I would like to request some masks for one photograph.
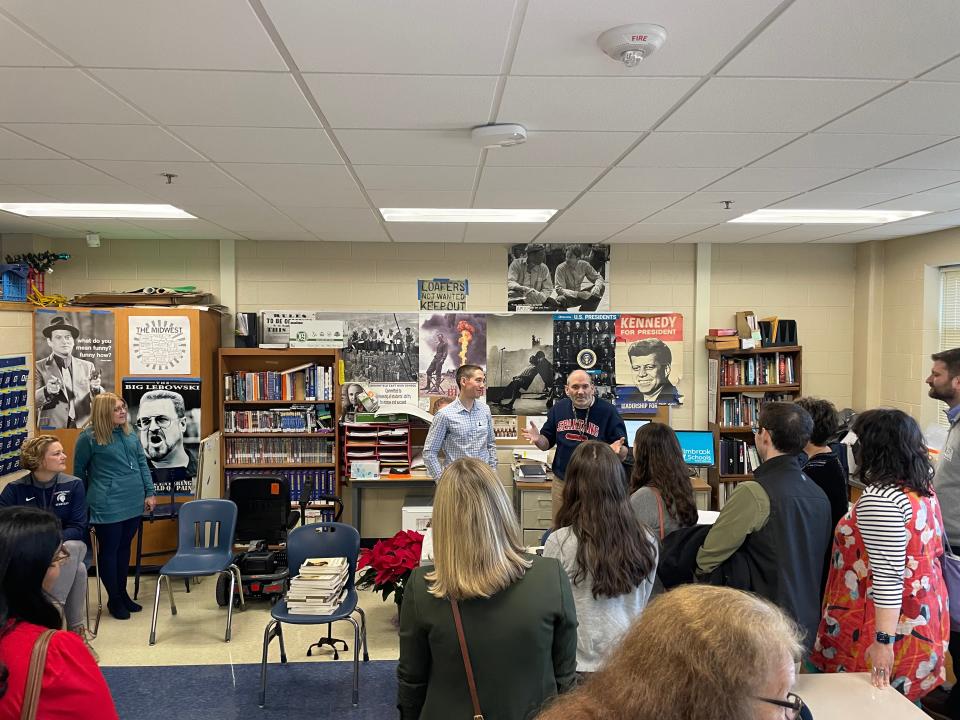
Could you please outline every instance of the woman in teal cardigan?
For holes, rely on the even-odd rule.
[[[139,526],[141,515],[154,509],[156,504],[154,487],[142,445],[128,423],[126,403],[114,393],[104,392],[94,398],[90,422],[78,437],[74,452],[74,474],[85,482],[91,523],[95,529],[99,545],[98,573],[108,593],[108,611],[117,619],[129,619],[131,612],[139,612],[143,608],[129,597],[126,586],[131,544]]]
[[[398,707],[402,720],[446,720],[475,716],[453,615],[452,599],[458,603],[482,714],[489,720],[525,720],[536,715],[544,701],[568,689],[574,682],[576,666],[577,624],[575,606],[568,576],[556,559],[524,554],[517,518],[500,480],[483,461],[464,457],[451,464],[442,475],[437,486],[432,519],[435,567],[416,568],[409,579],[401,611]]]

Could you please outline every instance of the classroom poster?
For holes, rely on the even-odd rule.
[[[453,313],[424,313],[420,315],[419,342],[419,392],[421,398],[438,395],[457,396],[455,372],[462,364],[471,364],[486,367],[486,316],[479,314]]]
[[[530,243],[510,246],[507,255],[507,310],[520,312],[529,311],[569,311],[590,312],[610,309],[610,246],[571,243],[555,244]]]
[[[623,402],[655,402],[660,405],[681,405],[683,397],[678,385],[682,379],[683,359],[683,317],[681,313],[652,313],[648,314],[622,314],[616,322],[616,370],[622,385],[631,387],[632,392],[623,394]]]
[[[596,313],[561,313],[553,315],[553,325],[555,356],[556,382],[564,387],[568,375],[575,370],[584,370],[593,378],[597,396],[613,403],[616,396],[617,376],[614,360],[615,336],[615,324],[620,315]]]
[[[551,316],[538,313],[487,315],[487,352],[486,367],[487,401],[493,414],[544,415],[555,400],[563,398],[562,385],[557,389],[554,364],[553,322]]]
[[[131,315],[129,319],[129,351],[130,375],[182,375],[191,373],[191,341],[190,322],[188,316],[151,316]]]

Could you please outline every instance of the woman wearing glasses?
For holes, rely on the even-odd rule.
[[[859,415],[851,429],[858,439],[852,450],[866,488],[851,511],[837,524],[821,620],[810,662],[823,672],[871,672],[876,687],[892,686],[914,702],[945,682],[944,650],[949,642],[947,592],[938,558],[944,553],[942,517],[932,483],[933,472],[917,421],[897,409],[874,409]]]
[[[62,546],[60,523],[53,514],[38,508],[15,506],[0,508],[0,720],[13,720],[21,717],[33,649],[44,631],[61,629],[60,614],[48,597],[69,554]],[[53,632],[49,639],[40,686],[36,717],[118,718],[106,683],[95,661],[80,638],[69,632]]]
[[[635,718],[655,718],[659,720],[791,720],[806,716],[802,700],[792,692],[801,648],[797,626],[776,606],[757,596],[724,587],[700,585],[683,585],[653,600],[604,665],[577,690],[554,701],[537,720],[631,720]]]
[[[108,610],[115,619],[129,619],[131,612],[139,612],[143,608],[129,597],[126,586],[131,544],[139,525],[141,515],[154,509],[156,502],[154,488],[143,448],[128,424],[126,403],[114,393],[106,392],[94,397],[91,421],[79,436],[75,447],[74,474],[85,482],[91,523],[95,528],[99,544],[98,571],[109,595]]]

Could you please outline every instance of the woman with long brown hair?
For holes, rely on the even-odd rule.
[[[642,612],[652,592],[657,564],[657,543],[652,534],[638,522],[631,509],[625,491],[622,465],[617,455],[606,443],[588,440],[576,448],[566,469],[563,503],[557,517],[558,529],[548,537],[544,550],[544,557],[558,557],[571,581],[578,619],[577,672],[594,672],[633,622]]]
[[[634,463],[630,481],[630,503],[639,521],[649,527],[654,529],[660,539],[677,529],[695,525],[698,521],[698,513],[690,477],[690,470],[684,461],[682,451],[675,433],[671,427],[663,423],[652,422],[638,428],[634,442]]]

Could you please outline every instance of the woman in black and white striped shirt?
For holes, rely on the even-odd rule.
[[[944,551],[941,514],[932,484],[933,472],[919,427],[912,418],[899,410],[877,409],[859,415],[852,429],[859,439],[854,447],[860,478],[868,486],[852,510],[838,523],[835,534],[821,622],[810,662],[825,672],[870,672],[877,687],[893,686],[914,702],[945,681],[944,653],[949,639],[948,603],[939,560]]]

